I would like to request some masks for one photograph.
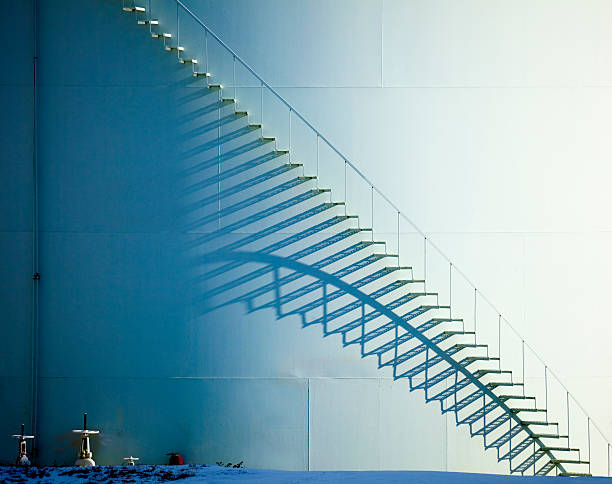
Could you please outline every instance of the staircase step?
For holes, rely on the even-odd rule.
[[[539,433],[535,433],[531,435],[532,438],[537,439],[549,438],[562,439],[566,439],[569,437],[566,435],[551,434]]]
[[[505,401],[514,399],[527,400],[533,400],[537,399],[533,396],[517,395],[499,395],[497,396],[501,399],[499,400]]]
[[[494,389],[502,387],[509,387],[518,386],[522,387],[524,384],[521,382],[490,382],[486,384],[488,388]]]
[[[568,477],[592,477],[592,474],[588,473],[568,472],[561,472],[557,475],[559,476]]]
[[[555,464],[589,464],[590,462],[588,461],[572,459],[551,459],[551,462]]]
[[[184,46],[171,46],[167,45],[164,47],[166,51],[171,51],[175,50],[180,51],[178,52],[184,51]]]
[[[123,9],[124,11],[131,12],[139,12],[141,13],[146,11],[145,7],[138,6],[134,6],[128,7],[130,6],[124,6]]]
[[[179,62],[183,64],[187,63],[196,64],[198,63],[198,60],[196,59],[183,58],[179,58]]]
[[[546,413],[547,411],[546,409],[534,408],[522,407],[518,407],[516,408],[510,408],[510,409],[513,413],[526,412],[531,412]]]
[[[521,423],[524,425],[545,426],[557,426],[560,425],[556,422],[536,421],[521,420]]]
[[[485,376],[489,374],[510,374],[513,372],[509,370],[489,369],[478,369],[480,370],[476,370],[473,374],[479,378]]]
[[[223,85],[219,84],[210,84],[206,87],[209,89],[219,89],[217,90],[223,89]]]
[[[147,20],[149,19],[138,19],[137,23],[140,25],[158,25],[159,23],[159,21],[155,19]]]
[[[541,447],[542,450],[547,451],[554,451],[561,452],[568,451],[566,452],[575,451],[580,451],[580,449],[578,448],[573,448],[557,446],[544,446],[546,447]]]
[[[212,74],[208,72],[202,72],[194,71],[193,74],[194,77],[205,77],[207,78],[212,76]]]
[[[151,32],[151,36],[154,38],[172,38],[172,34],[170,33],[163,33]]]

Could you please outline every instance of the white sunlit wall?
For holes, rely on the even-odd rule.
[[[247,466],[289,469],[419,469],[507,473],[507,467],[438,408],[359,354],[357,348],[342,348],[338,338],[322,338],[320,327],[301,328],[298,318],[276,319],[272,310],[248,314],[238,304],[210,313],[199,312],[190,255],[181,249],[195,236],[185,230],[185,173],[194,163],[183,155],[188,132],[197,128],[198,86],[187,70],[115,2],[39,1],[40,322],[39,446],[42,463],[69,463],[77,452],[70,430],[80,423],[80,412],[89,411],[91,424],[104,430],[95,446],[99,463],[116,463],[125,455],[139,455],[143,462],[165,462],[165,452],[180,451],[189,462],[244,461]],[[472,327],[475,319],[479,337],[497,353],[499,313],[514,326],[518,336],[503,322],[501,345],[515,374],[522,375],[522,337],[527,343],[525,381],[541,390],[545,374],[529,347],[549,366],[607,435],[612,434],[607,402],[612,388],[605,302],[610,280],[608,196],[611,59],[606,55],[612,39],[606,23],[611,7],[606,4],[534,2],[346,2],[187,2],[197,15],[331,141],[453,261],[453,267],[430,246],[424,254],[422,236],[402,217],[398,244],[396,211],[321,143],[294,117],[289,137],[288,114],[266,93],[263,99],[264,134],[277,137],[280,149],[291,145],[292,160],[303,162],[305,175],[315,175],[367,226],[422,277],[426,270],[428,287]],[[12,46],[3,53],[2,97],[7,108],[1,137],[7,154],[1,173],[5,211],[0,219],[6,283],[2,292],[8,335],[2,343],[2,430],[7,436],[30,419],[32,152],[32,10],[6,6],[5,27]],[[260,85],[211,42],[209,70],[221,81],[258,123],[261,115]],[[184,19],[181,26],[188,53],[202,58],[205,43],[197,26]],[[549,374],[549,395],[535,393],[563,418],[567,396]],[[578,444],[586,441],[587,423],[573,402],[570,428]],[[606,444],[590,426],[599,475],[606,473]],[[1,461],[13,460],[13,441],[0,441]],[[476,312],[473,289],[463,283],[459,269],[478,287]]]

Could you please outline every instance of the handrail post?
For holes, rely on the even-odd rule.
[[[316,187],[319,188],[319,136],[317,133],[316,138],[316,183]]]
[[[522,362],[522,379],[523,387],[522,385],[523,391],[523,396],[525,396],[525,388],[526,384],[525,379],[525,344],[524,340],[521,340],[521,344]]]
[[[205,75],[207,86],[209,83],[208,75],[209,71],[209,63],[208,42],[208,29],[205,28],[205,58],[206,56],[205,63]]]
[[[498,319],[498,367],[501,371],[501,314],[499,314]]]
[[[452,262],[449,262],[449,313],[449,318],[452,318],[452,266],[453,266]]]
[[[374,242],[374,188],[375,187],[371,186],[371,218],[372,238],[372,242]]]
[[[474,288],[474,344],[478,343],[477,342],[477,337],[476,333],[477,327],[477,288]]]
[[[347,214],[347,205],[348,201],[347,196],[347,162],[345,159],[344,164],[344,203],[345,217]]]
[[[179,5],[177,2],[176,9],[176,20],[177,40],[177,58],[180,58],[180,52],[179,48],[180,44],[180,35],[179,16]]]
[[[566,400],[567,420],[567,427],[568,443],[568,447],[570,447],[570,415],[569,396],[569,391],[566,391]]]
[[[548,394],[547,375],[547,367],[545,364],[544,368],[544,372],[545,394],[545,406],[546,422],[548,422]]]
[[[264,126],[263,125],[264,121],[263,116],[263,94],[264,84],[262,80],[261,82],[260,101],[260,107],[261,127],[261,133],[263,138],[263,130]]]
[[[398,245],[397,252],[398,258],[397,256],[398,269],[400,266],[400,213],[401,212],[397,211],[397,243]]]
[[[234,54],[233,59],[233,77],[234,97],[233,95],[234,103],[234,111],[236,111],[237,96],[236,79],[236,57]]]
[[[590,417],[587,416],[587,432],[588,458],[588,462],[589,475],[591,472],[591,445],[590,424]]]
[[[423,277],[424,283],[424,292],[427,292],[427,254],[427,238],[428,237],[424,236],[424,255],[423,253],[424,267]],[[465,330],[465,328],[462,329]]]
[[[289,111],[289,142],[288,157],[288,161],[290,165],[291,163],[291,151],[292,131],[292,109],[290,106]],[[304,172],[301,174],[304,175]]]

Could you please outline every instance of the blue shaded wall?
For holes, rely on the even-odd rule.
[[[147,463],[164,462],[167,451],[180,451],[189,462],[244,461],[247,466],[292,469],[431,469],[500,471],[493,456],[430,405],[362,358],[356,348],[342,349],[338,338],[322,338],[320,328],[301,329],[297,317],[277,321],[272,310],[249,314],[238,304],[209,312],[198,296],[207,282],[192,283],[203,272],[189,243],[213,227],[196,225],[208,210],[189,210],[197,196],[211,195],[215,187],[194,193],[193,186],[212,174],[193,169],[211,154],[199,148],[216,134],[193,132],[216,116],[202,111],[213,101],[191,74],[114,1],[39,0],[40,309],[39,462],[65,464],[73,461],[79,444],[69,432],[81,423],[81,412],[89,411],[91,425],[104,431],[94,444],[97,461],[109,465],[132,453]],[[559,236],[554,244],[533,234],[535,226],[562,233],[568,213],[578,219],[585,211],[563,201],[574,180],[568,154],[551,192],[559,204],[554,212],[537,198],[547,178],[550,146],[573,131],[562,121],[594,104],[591,94],[558,87],[537,91],[531,87],[564,76],[560,61],[516,81],[511,73],[525,72],[539,59],[522,57],[521,51],[548,53],[550,49],[537,36],[514,47],[501,43],[490,54],[485,39],[514,32],[511,24],[497,34],[484,28],[468,43],[479,1],[441,17],[437,9],[418,2],[334,2],[190,2],[219,34],[348,154],[392,198],[477,274],[548,354],[547,360],[561,366],[572,321],[551,346],[550,324],[529,325],[525,313],[536,319],[544,308],[568,309],[555,299],[560,270],[554,259],[541,271],[531,267],[554,247],[567,254],[585,253],[573,239]],[[6,37],[0,95],[3,99],[0,234],[2,253],[2,365],[0,369],[0,434],[9,435],[31,416],[32,102],[32,9],[7,5],[2,20]],[[238,96],[258,122],[257,88],[244,76]],[[284,145],[288,140],[283,113],[269,111],[265,128]],[[574,155],[595,143],[604,153],[608,144],[578,134]],[[569,376],[582,383],[586,367],[606,368],[606,359],[586,363]],[[227,60],[210,67],[225,83],[233,75]],[[485,12],[492,25],[513,17],[500,7]],[[0,437],[0,460],[13,459],[14,442]],[[304,143],[295,147],[312,174],[313,151]],[[521,6],[535,32],[546,15]],[[490,56],[515,61],[510,71],[491,67]],[[321,179],[336,191],[342,186],[336,169]],[[185,44],[193,55],[201,55],[203,40],[193,37]],[[601,217],[588,215],[589,230],[598,230]],[[530,294],[536,288],[547,297],[542,306]],[[601,283],[604,271],[590,270],[590,280]],[[510,79],[529,88],[506,89]],[[558,16],[570,25],[571,7]],[[594,148],[585,158],[598,165]],[[554,155],[566,155],[568,147],[559,146]],[[596,124],[585,121],[584,132]]]

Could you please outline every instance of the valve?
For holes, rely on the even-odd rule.
[[[81,435],[81,443],[80,447],[79,458],[75,462],[75,466],[84,466],[84,467],[97,465],[93,459],[93,454],[91,450],[89,438],[91,436],[99,434],[99,430],[87,430],[87,413],[83,413],[83,429],[72,430],[73,433],[77,433]]]
[[[22,466],[27,466],[31,464],[31,463],[27,455],[27,439],[34,439],[34,436],[29,435],[25,435],[24,424],[21,424],[21,434],[15,434],[11,437],[18,439],[18,456],[15,462],[15,465]]]

